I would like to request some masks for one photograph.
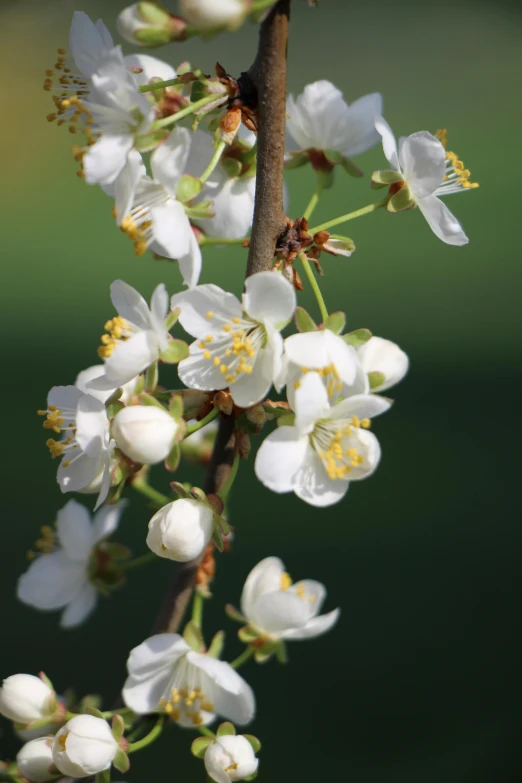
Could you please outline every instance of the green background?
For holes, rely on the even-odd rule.
[[[243,465],[230,507],[237,534],[232,553],[219,559],[215,595],[206,615],[208,634],[225,627],[229,660],[240,652],[233,625],[222,613],[225,602],[238,603],[244,576],[262,556],[280,555],[294,578],[311,577],[323,581],[330,591],[326,609],[342,606],[341,622],[327,637],[290,647],[290,666],[245,667],[244,674],[256,691],[259,715],[250,729],[263,740],[261,780],[349,779],[359,783],[518,782],[522,771],[521,570],[519,406],[520,386],[520,210],[519,206],[521,19],[513,5],[496,2],[324,2],[315,10],[295,0],[289,55],[289,87],[295,94],[308,82],[324,77],[338,84],[349,101],[374,90],[383,92],[386,116],[398,135],[447,126],[450,145],[464,160],[481,189],[447,200],[472,240],[464,249],[438,242],[417,210],[392,217],[383,211],[349,225],[358,250],[350,259],[324,258],[324,290],[329,308],[347,312],[349,328],[365,327],[400,344],[412,359],[410,375],[394,392],[396,407],[375,424],[384,455],[376,476],[352,487],[344,503],[319,512],[288,496],[275,496],[254,481],[252,461]],[[44,121],[52,106],[41,86],[56,47],[66,45],[73,1],[3,1],[0,8],[2,125],[2,273],[0,320],[4,356],[1,544],[0,675],[44,669],[60,691],[73,684],[80,693],[100,691],[110,706],[121,686],[127,652],[147,636],[172,567],[163,562],[138,573],[78,631],[60,632],[57,614],[42,615],[16,602],[13,587],[40,526],[51,522],[63,503],[36,412],[52,385],[72,383],[78,371],[94,363],[104,321],[113,315],[108,293],[110,281],[122,277],[147,296],[162,279],[172,293],[181,285],[176,265],[134,258],[129,242],[113,225],[110,199],[76,179],[69,133]],[[210,73],[217,59],[235,76],[254,59],[257,31],[248,24],[239,33],[167,48],[157,53],[174,64],[187,58]],[[129,779],[202,779],[203,771],[188,753],[190,737],[173,729],[171,737],[135,757]],[[362,206],[376,198],[366,180],[354,181],[341,172],[316,212],[317,222]],[[245,250],[205,250],[203,279],[241,292]],[[124,514],[119,537],[141,554],[150,510],[138,496]],[[314,185],[310,169],[290,174],[291,216],[301,215]],[[83,11],[103,17],[112,29],[122,3],[83,2]],[[8,724],[1,723],[0,757],[15,754],[17,746]],[[357,158],[367,175],[385,163],[380,148]],[[178,477],[200,483],[201,475],[189,468]],[[315,305],[307,291],[301,301],[316,315]],[[155,485],[166,490],[165,475],[158,471]]]

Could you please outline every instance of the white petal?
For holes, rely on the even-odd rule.
[[[90,514],[85,507],[74,500],[70,500],[57,514],[57,532],[60,543],[67,555],[70,559],[84,563],[87,561],[93,544],[92,537],[92,527]]]
[[[236,405],[243,408],[247,408],[263,400],[267,395],[272,385],[274,374],[274,360],[272,347],[268,345],[267,347],[261,350],[256,358],[252,373],[248,374],[241,374],[236,382],[230,385],[230,391],[232,398]]]
[[[179,127],[174,129],[167,138],[153,153],[150,160],[151,168],[154,179],[163,184],[170,194],[174,196],[179,180],[184,173],[191,145],[191,132],[186,128]]]
[[[385,156],[393,170],[399,170],[399,162],[397,145],[395,137],[389,125],[382,116],[375,117],[375,125],[377,132],[382,136],[383,149]]]
[[[112,191],[115,201],[115,209],[118,225],[131,210],[137,188],[140,181],[146,174],[146,170],[140,153],[136,150],[131,150],[128,155],[127,162],[120,174],[112,185],[107,186],[107,190]]]
[[[75,436],[79,446],[90,458],[100,458],[106,444],[109,423],[107,417],[104,402],[89,394],[81,396],[78,404],[76,418],[76,431]]]
[[[294,481],[294,491],[297,496],[309,504],[318,507],[325,507],[336,503],[342,499],[348,490],[349,481],[341,479],[330,479],[327,475],[322,462],[312,447],[308,446],[303,464]]]
[[[127,661],[127,667],[130,675],[139,680],[146,680],[152,675],[162,670],[166,667],[171,669],[181,656],[191,649],[180,634],[167,633],[151,636],[132,650]]]
[[[90,456],[84,453],[78,448],[70,451],[67,455],[67,460],[71,460],[69,465],[64,465],[66,459],[62,460],[57,472],[57,480],[63,493],[68,492],[81,491],[93,482],[99,474],[102,467],[102,455]]]
[[[460,246],[467,244],[469,240],[459,222],[445,205],[438,197],[432,195],[418,201],[418,206],[423,214],[435,235],[444,242],[448,244]]]
[[[111,185],[122,172],[127,163],[128,154],[133,146],[133,137],[129,134],[116,134],[104,133],[88,150],[83,159],[83,167],[85,175],[85,181],[89,184]]]
[[[382,96],[378,93],[371,93],[360,98],[349,105],[345,121],[345,129],[346,138],[341,152],[347,157],[351,158],[366,151],[376,144],[380,138],[375,126],[374,117],[382,114]]]
[[[122,500],[115,504],[105,506],[98,511],[93,521],[92,534],[93,543],[95,544],[111,535],[118,527],[120,517],[128,502],[127,500]]]
[[[292,335],[285,340],[285,352],[290,362],[297,365],[302,369],[322,369],[333,363],[341,381],[346,384],[352,384],[356,378],[358,359],[354,348],[347,345],[341,337],[327,329],[318,331]]]
[[[296,297],[294,287],[278,273],[267,271],[257,273],[247,278],[245,284],[245,292],[243,296],[243,306],[245,310],[252,319],[262,323],[267,322],[280,328],[288,322],[292,316],[296,305]]]
[[[348,109],[341,92],[329,81],[321,80],[306,86],[304,90],[298,97],[296,101],[290,95],[287,104],[287,125],[288,131],[302,149],[314,148],[322,150],[333,149],[340,151],[344,145],[346,132],[346,121]]]
[[[151,330],[137,332],[129,339],[118,344],[106,361],[105,372],[107,382],[117,387],[133,379],[159,358],[159,346],[157,333]]]
[[[168,344],[168,334],[165,325],[165,319],[168,311],[169,303],[169,296],[165,286],[162,282],[155,289],[152,295],[151,302],[151,324],[157,333],[160,346],[162,350],[166,348]]]
[[[196,342],[190,346],[190,355],[179,363],[178,368],[178,374],[181,381],[190,389],[195,389],[205,391],[220,390],[225,388],[229,385],[224,376],[220,371],[219,367],[214,366],[213,362],[204,358],[203,351]]]
[[[150,328],[150,310],[145,300],[138,291],[128,284],[121,280],[116,280],[111,285],[110,292],[111,300],[119,315],[130,323],[135,325],[139,329],[145,330]]]
[[[328,400],[328,394],[321,377],[317,372],[309,372],[302,379],[299,386],[295,391],[294,397],[296,418],[295,419],[295,427],[302,433],[310,433],[314,426],[315,422],[324,417],[327,413],[329,409]]]
[[[185,172],[190,175],[199,178],[205,170],[215,151],[213,144],[213,135],[198,128],[191,136],[191,145],[189,155],[185,168]],[[220,174],[215,178],[216,173],[220,169],[216,169],[206,183],[206,187],[222,181]]]
[[[213,202],[212,211],[215,217],[207,219],[201,219],[197,222],[205,234],[211,237],[221,237],[231,239],[237,239],[247,236],[252,225],[255,194],[256,178],[252,177],[240,179],[228,177],[224,170],[220,169],[213,176],[212,188],[207,185],[201,195],[202,199],[211,199]]]
[[[152,79],[157,78],[166,81],[176,78],[176,71],[172,66],[155,57],[139,53],[125,56],[125,63],[128,68],[137,68],[141,69],[142,73],[133,73],[134,78],[138,86],[145,86],[149,84]]]
[[[372,475],[378,467],[381,457],[381,450],[379,442],[374,434],[366,430],[358,430],[355,442],[359,452],[363,457],[363,463],[357,467],[351,469],[350,480],[362,480]]]
[[[257,453],[255,463],[255,472],[257,477],[265,486],[274,491],[280,493],[290,492],[294,487],[295,477],[301,467],[308,448],[308,436],[302,436],[295,427],[282,426],[273,431],[262,443]]]
[[[358,394],[341,401],[331,409],[331,418],[334,420],[353,416],[357,416],[362,419],[367,418],[372,418],[389,410],[392,404],[389,400],[374,394]]]
[[[316,637],[325,633],[333,627],[339,618],[340,613],[340,609],[336,609],[331,612],[311,619],[304,628],[288,630],[281,636],[287,640],[302,640]]]
[[[94,609],[97,601],[97,590],[90,584],[86,583],[82,590],[68,605],[61,617],[60,624],[61,628],[72,628],[81,624],[91,613]]]
[[[297,595],[288,591],[280,591],[278,592],[268,593],[258,599],[253,606],[249,618],[256,627],[269,633],[276,635],[290,629],[304,627],[309,619],[309,610],[307,604]]]
[[[103,390],[96,389],[90,386],[91,382],[105,377],[105,366],[103,365],[94,365],[79,373],[75,381],[75,385],[82,393],[89,394],[104,402],[113,394],[116,389],[114,388]]]
[[[385,380],[377,387],[372,391],[382,391],[396,384],[401,381],[408,371],[409,365],[409,361],[408,356],[394,343],[381,337],[373,336],[370,340],[358,348],[357,352],[365,373],[379,372],[385,376]]]
[[[190,244],[190,236],[192,232],[189,221],[182,204],[174,199],[170,199],[167,204],[151,208],[152,229],[154,238],[153,250],[159,254],[169,258],[178,259],[188,253]]]
[[[63,551],[59,551],[46,555],[42,555],[32,562],[28,569],[19,579],[17,589],[17,597],[23,602],[40,610],[51,610],[64,607],[78,594],[86,580],[86,565],[69,559]]]
[[[444,180],[445,172],[445,150],[441,142],[431,134],[425,131],[421,131],[408,136],[401,145],[399,159],[402,172],[416,199],[421,199],[433,193]]]
[[[195,287],[198,283],[201,272],[202,264],[202,257],[200,247],[192,228],[190,228],[189,239],[189,248],[187,253],[178,257],[179,268],[182,275],[184,284],[191,288]]]
[[[48,395],[48,405],[52,405],[62,411],[69,409],[70,410],[76,410],[79,401],[85,394],[75,386],[69,385],[67,386],[58,386],[52,387]]]
[[[209,696],[214,705],[215,712],[239,725],[247,724],[253,719],[255,711],[255,699],[252,689],[228,663],[191,651],[187,655],[187,660],[202,670],[213,684]]]
[[[308,619],[318,615],[327,594],[326,589],[323,584],[315,580],[301,580],[289,587],[288,591],[297,594],[302,601],[306,604],[308,612]]]
[[[219,331],[223,321],[229,321],[233,318],[242,316],[241,304],[233,294],[227,293],[217,286],[212,284],[205,284],[173,296],[171,300],[171,309],[181,308],[179,320],[186,332],[195,337],[202,338],[210,332]],[[213,313],[215,317],[207,318],[207,313]]]
[[[69,37],[69,49],[77,67],[84,76],[91,77],[98,67],[102,59],[114,45],[109,32],[101,20],[94,24],[87,14],[80,12],[74,12]]]
[[[281,578],[284,572],[284,565],[280,559],[276,557],[267,557],[258,563],[249,574],[244,585],[241,598],[241,610],[244,616],[249,618],[253,604],[265,593],[279,591],[281,588]]]

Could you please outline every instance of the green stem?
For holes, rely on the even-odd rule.
[[[182,84],[183,82],[180,78],[175,78],[169,80],[156,82],[145,85],[139,87],[139,92],[146,92],[158,90],[172,86],[176,86]]]
[[[149,552],[145,554],[127,562],[122,563],[119,567],[121,571],[125,572],[148,564],[156,560],[158,558],[153,552]]]
[[[199,591],[195,590],[194,594],[192,612],[192,621],[197,627],[201,629],[202,625],[203,611],[204,601],[203,597]]]
[[[355,211],[346,214],[313,228],[309,229],[309,233],[314,234],[320,231],[327,230],[335,226],[370,213],[386,205],[388,201],[387,197],[386,199],[374,203]]]
[[[171,502],[171,499],[159,492],[149,485],[145,478],[137,478],[132,482],[131,486],[136,490],[151,500],[157,505],[161,507]]]
[[[199,421],[194,424],[187,427],[187,432],[185,437],[187,437],[205,426],[217,417],[219,413],[219,408],[214,408],[209,414]]]
[[[255,0],[250,7],[250,13],[254,13],[265,10],[274,5],[274,0]]]
[[[204,726],[199,726],[197,730],[198,730],[201,735],[207,736],[213,738],[214,740],[216,736],[214,732],[211,731],[211,730]]]
[[[163,729],[164,719],[164,715],[161,714],[152,730],[144,737],[138,741],[133,743],[130,743],[126,752],[129,754],[140,750],[149,745],[159,737]]]
[[[225,504],[225,502],[236,477],[238,471],[239,463],[239,453],[236,453],[233,464],[227,479],[221,490],[218,493],[218,495]]]
[[[220,160],[226,145],[226,141],[221,141],[218,145],[214,154],[209,164],[201,176],[200,180],[203,184],[207,181],[218,164]]]
[[[235,660],[230,663],[230,666],[235,669],[239,668],[254,655],[255,651],[254,647],[250,645],[246,648],[242,654],[238,656]]]
[[[111,718],[115,715],[121,715],[122,717],[126,715],[132,715],[134,711],[129,708],[126,707],[114,710],[102,712],[102,717],[107,720]]]
[[[212,102],[214,102],[219,99],[218,95],[213,94],[204,97],[198,101],[190,104],[176,113],[168,117],[156,121],[154,125],[154,130],[173,124],[195,112]]]
[[[311,286],[313,290],[320,309],[322,319],[324,323],[328,317],[328,312],[319,285],[308,260],[304,252],[300,252],[299,257]]]
[[[321,194],[323,189],[321,183],[318,181],[315,193],[313,195],[304,213],[304,217],[309,220],[317,205]]]

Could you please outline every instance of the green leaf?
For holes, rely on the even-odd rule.
[[[125,752],[120,748],[118,748],[115,755],[112,763],[117,770],[122,773],[126,773],[130,767],[129,759]]]
[[[169,402],[169,413],[177,422],[181,419],[183,415],[183,398],[179,395],[173,395]]]
[[[179,317],[180,312],[180,308],[176,308],[170,312],[167,316],[165,322],[165,326],[168,332],[177,322]]]
[[[223,649],[225,638],[225,633],[222,631],[218,631],[214,636],[208,649],[206,654],[216,659],[219,659]]]
[[[356,347],[362,345],[368,341],[372,337],[372,333],[366,328],[362,328],[360,329],[354,330],[343,336],[343,338],[347,344]]]
[[[164,465],[167,470],[171,472],[175,472],[179,466],[181,458],[181,451],[180,444],[175,443],[166,459],[164,461]]]
[[[353,177],[360,178],[364,175],[363,171],[357,166],[348,158],[343,158],[342,165],[345,170],[349,175]]]
[[[208,747],[213,741],[212,737],[202,736],[194,740],[191,746],[191,751],[194,756],[201,759],[205,756],[206,751]]]
[[[103,715],[101,711],[95,707],[91,705],[90,705],[86,707],[85,711],[86,713],[95,717],[102,718],[103,720]]]
[[[248,734],[244,734],[245,739],[250,743],[253,749],[256,754],[261,750],[261,744],[258,738],[252,735]]]
[[[405,186],[392,196],[389,200],[386,207],[389,212],[394,213],[411,209],[416,206],[416,203],[412,193],[409,187]]]
[[[183,634],[183,637],[186,642],[193,650],[197,652],[201,652],[203,645],[203,638],[201,630],[194,622],[190,621],[185,627]]]
[[[146,392],[144,392],[139,395],[140,404],[148,406],[155,406],[160,408],[165,411],[165,407],[153,396]]]
[[[243,623],[246,622],[246,618],[231,604],[227,604],[225,607],[225,611],[228,617],[234,621]]]
[[[368,375],[369,384],[372,391],[380,387],[384,383],[385,379],[385,375],[380,372],[369,372]]]
[[[161,361],[168,364],[176,364],[187,357],[189,354],[189,349],[186,342],[180,339],[170,339],[167,347],[160,355]]]
[[[295,320],[296,326],[299,332],[303,333],[317,330],[317,326],[312,318],[304,308],[297,306],[295,312]]]
[[[335,312],[330,314],[324,323],[324,327],[328,329],[338,335],[344,330],[346,323],[346,317],[344,313],[340,312]]]
[[[124,733],[124,728],[125,730],[123,718],[119,715],[114,715],[112,719],[112,733],[115,740],[119,742]]]
[[[229,735],[236,735],[236,730],[234,726],[231,722],[224,722],[218,727],[216,733],[217,737]]]
[[[371,178],[373,183],[383,186],[388,186],[394,183],[403,181],[403,177],[401,173],[397,171],[391,170],[379,170],[373,172]]]
[[[190,175],[183,175],[180,179],[176,191],[176,196],[179,201],[183,203],[191,202],[194,199],[200,194],[203,188],[203,185],[199,179]]]

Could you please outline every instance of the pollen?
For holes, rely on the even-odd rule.
[[[118,343],[127,340],[130,335],[128,322],[120,316],[117,316],[105,323],[104,328],[108,334],[102,335],[100,339],[101,344],[98,350],[98,356],[105,359],[111,356]]]
[[[290,576],[287,572],[283,572],[281,575],[280,580],[280,590],[285,591],[287,591],[292,584],[293,584],[292,580]]]
[[[206,318],[208,319],[212,319],[214,316],[214,312],[211,310],[209,310],[206,314]]]
[[[446,167],[445,184],[456,186],[457,189],[475,189],[479,187],[479,183],[474,182],[470,182],[471,171],[465,168],[464,164],[453,151],[446,150]],[[438,129],[435,134],[445,149],[447,148],[447,129]]]

